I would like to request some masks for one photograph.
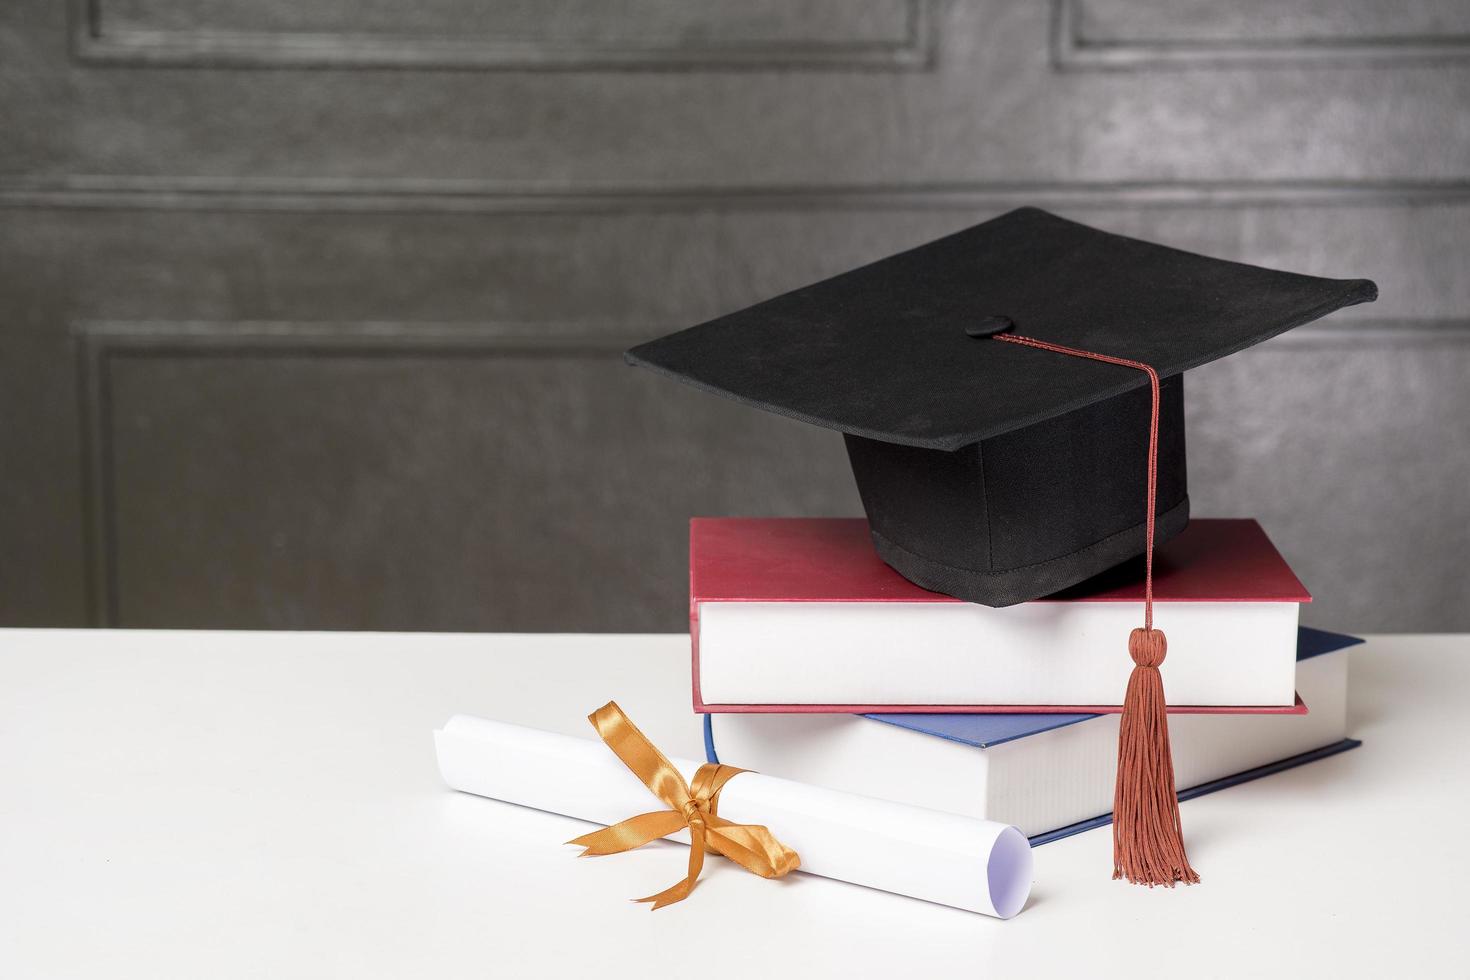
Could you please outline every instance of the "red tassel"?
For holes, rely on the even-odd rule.
[[[1135,628],[1129,638],[1129,651],[1135,663],[1127,688],[1120,728],[1114,810],[1114,879],[1125,878],[1132,883],[1172,887],[1176,882],[1199,883],[1199,875],[1191,868],[1184,845],[1170,749],[1166,705],[1159,666],[1165,658],[1168,644],[1162,630]]]
[[[1143,362],[1071,348],[1022,336],[1001,333],[993,335],[996,340],[1136,369],[1148,375],[1152,399],[1146,477],[1145,534],[1144,627],[1132,630],[1128,649],[1135,663],[1125,696],[1120,731],[1114,809],[1114,879],[1126,878],[1128,882],[1172,887],[1176,882],[1199,883],[1199,875],[1190,867],[1184,846],[1170,750],[1166,705],[1159,666],[1165,658],[1168,644],[1162,631],[1153,629],[1153,557],[1155,534],[1158,430],[1161,386],[1156,370]]]

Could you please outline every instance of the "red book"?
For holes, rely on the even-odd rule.
[[[912,585],[875,556],[864,519],[696,518],[691,524],[691,624],[694,704],[697,711],[862,712],[1118,712],[1132,665],[1126,649],[1128,634],[1143,618],[1142,560],[1131,562],[1056,596],[999,609],[965,602]],[[1256,521],[1201,519],[1159,549],[1155,557],[1155,625],[1169,637],[1169,655],[1161,668],[1171,711],[1303,712],[1294,691],[1297,609],[1311,598]]]

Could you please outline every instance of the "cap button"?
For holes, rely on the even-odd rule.
[[[1008,331],[1014,326],[1013,320],[1007,316],[999,315],[991,315],[979,319],[965,328],[965,333],[971,338],[984,338]]]

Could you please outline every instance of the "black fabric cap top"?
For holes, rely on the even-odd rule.
[[[1150,364],[1163,379],[1157,512],[1161,542],[1187,522],[1181,373],[1338,310],[1377,298],[1372,281],[1318,278],[1218,260],[1097,230],[1034,208],[1023,208],[947,237],[634,348],[626,360],[765,410],[843,432],[880,556],[921,586],[990,605],[1007,605],[1062,589],[1142,552],[1149,399],[1143,372],[988,339],[1002,331]]]

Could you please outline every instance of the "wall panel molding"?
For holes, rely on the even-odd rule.
[[[115,487],[111,438],[113,410],[108,367],[118,358],[221,357],[411,357],[500,358],[513,357],[618,359],[623,350],[662,331],[655,329],[637,331],[623,324],[551,324],[491,323],[469,324],[414,322],[335,323],[311,322],[83,321],[71,325],[77,358],[83,502],[88,571],[88,605],[92,626],[109,627],[119,624]]]
[[[468,37],[336,32],[243,32],[235,30],[109,27],[106,0],[71,0],[71,42],[73,57],[82,63],[140,67],[473,70],[676,70],[861,69],[881,71],[931,70],[934,66],[936,38],[930,0],[903,0],[904,32],[885,40],[802,38],[696,41],[673,38],[640,42],[561,37]]]
[[[916,210],[1007,207],[1027,204],[1079,208],[1150,207],[1370,206],[1450,203],[1470,200],[1470,180],[1310,180],[1122,182],[978,182],[804,186],[550,186],[490,180],[331,178],[296,178],[68,175],[52,177],[0,176],[0,208],[36,208],[126,210],[267,211],[338,213],[484,213],[563,214],[767,210]]]
[[[1347,67],[1412,67],[1435,62],[1462,62],[1470,60],[1470,35],[1324,38],[1280,36],[1265,40],[1248,38],[1232,39],[1185,38],[1166,40],[1135,38],[1091,38],[1086,35],[1080,10],[1086,0],[1053,0],[1052,49],[1054,64],[1061,70],[1149,70],[1153,69],[1239,66],[1296,68],[1314,66]]]

